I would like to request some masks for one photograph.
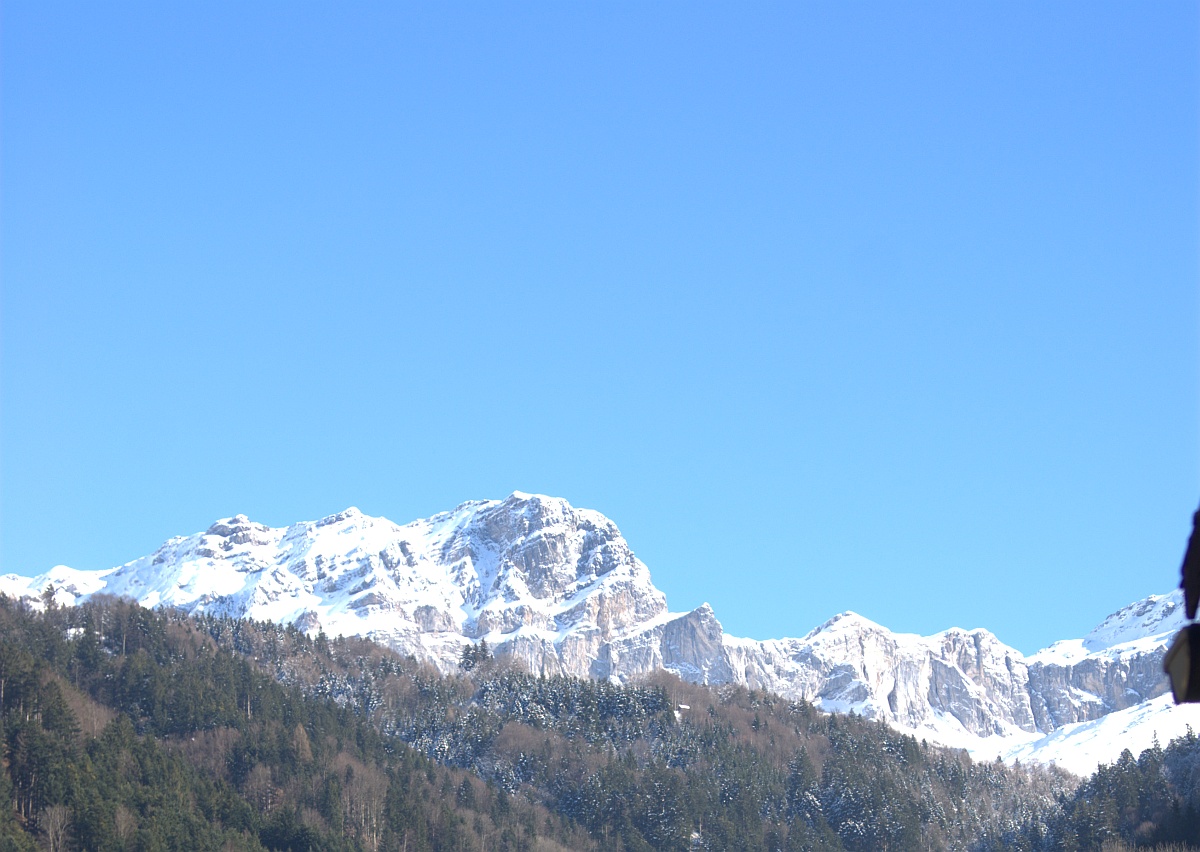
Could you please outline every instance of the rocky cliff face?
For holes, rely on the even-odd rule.
[[[0,577],[0,592],[37,598],[49,587],[64,605],[98,591],[135,598],[143,604],[293,623],[310,632],[367,636],[453,672],[465,643],[485,640],[500,655],[533,672],[625,680],[665,668],[691,681],[712,684],[736,683],[814,702],[828,711],[864,714],[934,741],[996,753],[996,742],[1027,744],[1077,725],[1142,706],[1166,690],[1159,663],[1170,634],[1183,622],[1178,596],[1150,597],[1113,615],[1082,640],[1065,640],[1028,659],[985,630],[948,630],[930,637],[896,634],[853,613],[838,615],[802,638],[756,641],[727,636],[708,604],[688,613],[669,613],[663,596],[614,524],[600,513],[574,508],[561,499],[516,493],[502,501],[476,501],[403,526],[352,509],[314,522],[271,529],[241,516],[216,522],[203,533],[171,539],[154,553],[107,572],[74,571],[60,566],[40,578]]]
[[[824,624],[802,639],[755,642],[731,639],[729,643],[739,662],[740,680],[789,696],[804,698],[832,711],[853,712],[886,721],[899,727],[936,733],[948,728],[979,737],[1037,730],[1028,689],[1028,673],[1022,656],[984,630],[966,631],[954,629],[929,637],[896,634],[853,613],[845,613]]]
[[[1116,711],[1122,711],[1167,693],[1169,686],[1162,673],[1161,660],[1169,641],[1185,622],[1181,592],[1165,596],[1153,596],[1130,605],[1113,614],[1082,639],[1060,641],[1029,659],[1030,687],[1038,730],[1052,731],[1067,725],[1095,720]]]

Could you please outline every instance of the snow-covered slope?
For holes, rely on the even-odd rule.
[[[502,501],[476,501],[403,526],[350,509],[321,520],[272,529],[239,516],[217,522],[204,532],[169,540],[152,554],[107,571],[82,571],[59,566],[38,577],[0,576],[0,593],[40,600],[48,589],[58,604],[70,604],[97,592],[131,597],[146,605],[291,623],[311,632],[367,636],[452,672],[466,643],[485,639],[496,651],[532,671],[624,680],[664,668],[698,683],[738,683],[812,701],[829,712],[858,712],[937,743],[966,748],[979,757],[1050,761],[1082,773],[1130,748],[1136,752],[1157,737],[1164,743],[1191,724],[1200,729],[1200,710],[1170,705],[1161,668],[1162,651],[1183,621],[1180,594],[1150,597],[1114,613],[1083,639],[1061,641],[1027,659],[985,630],[950,629],[928,637],[894,633],[854,613],[841,613],[802,638],[758,641],[727,636],[708,604],[688,613],[674,613],[614,524],[598,512],[573,508],[565,500],[517,492]]]
[[[61,566],[31,581],[11,575],[0,579],[0,591],[37,596],[52,585],[59,603],[68,603],[96,591],[133,598],[148,606],[171,606],[191,613],[206,612],[295,624],[308,631],[367,636],[451,671],[465,642],[483,640],[539,669],[585,676],[610,672],[592,670],[603,644],[666,614],[665,597],[652,585],[647,568],[635,558],[614,524],[597,512],[574,509],[566,501],[518,492],[503,501],[476,501],[403,526],[350,509],[317,521],[271,529],[241,516],[218,521],[203,533],[170,539],[153,553],[106,572],[78,572]]]
[[[1114,763],[1125,748],[1136,756],[1156,742],[1165,745],[1172,739],[1185,735],[1189,728],[1200,731],[1200,708],[1195,705],[1175,705],[1169,693],[1107,714],[1090,721],[1068,724],[1047,734],[995,743],[995,754],[988,751],[989,743],[977,744],[971,752],[978,759],[1001,758],[1026,762],[1054,763],[1082,777],[1091,774],[1100,763]]]
[[[57,605],[68,606],[96,592],[104,589],[107,577],[113,570],[91,571],[73,569],[67,566],[59,565],[47,572],[32,579],[14,574],[0,575],[0,593],[13,598],[30,598],[38,605],[43,605],[42,595],[48,591]]]

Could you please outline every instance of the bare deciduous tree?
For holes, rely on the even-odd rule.
[[[388,777],[377,769],[350,758],[345,758],[340,760],[345,764],[342,793],[344,814],[350,836],[354,836],[370,852],[377,850],[382,836],[388,781]]]
[[[45,847],[50,852],[62,852],[66,851],[71,820],[70,809],[60,804],[45,808],[39,815],[38,824]]]
[[[114,818],[114,832],[123,845],[127,846],[133,838],[136,832],[137,824],[136,818],[132,812],[123,805],[118,805],[115,811]]]
[[[276,802],[279,792],[273,783],[271,770],[267,765],[259,763],[252,770],[243,786],[243,792],[248,800],[252,802],[261,812],[267,813],[272,810]]]

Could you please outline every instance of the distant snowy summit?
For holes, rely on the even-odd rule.
[[[644,664],[630,670],[615,648],[627,634],[638,633],[667,616],[665,596],[653,586],[646,566],[637,560],[614,524],[600,513],[572,508],[565,500],[516,492],[503,501],[471,501],[447,512],[401,526],[351,509],[319,520],[273,529],[239,516],[218,521],[202,533],[170,539],[154,553],[108,571],[77,571],[61,566],[34,580],[10,575],[0,578],[0,592],[34,598],[52,585],[57,602],[67,604],[98,591],[128,597],[146,605],[296,624],[307,632],[367,636],[449,671],[455,668],[465,642],[482,640],[537,671],[596,677],[625,676],[648,670]]]
[[[170,539],[153,553],[114,569],[87,572],[59,566],[33,579],[10,574],[0,578],[0,592],[38,602],[49,588],[58,604],[69,605],[98,592],[133,598],[144,605],[289,623],[311,633],[366,636],[449,672],[455,670],[464,644],[484,640],[499,654],[534,672],[624,680],[665,668],[690,681],[711,684],[737,683],[813,702],[827,711],[859,713],[937,743],[966,748],[979,756],[1055,761],[1082,774],[1128,747],[1137,752],[1157,736],[1163,743],[1200,720],[1195,708],[1170,706],[1160,666],[1163,650],[1183,620],[1180,595],[1153,596],[1116,612],[1083,639],[1061,641],[1027,659],[985,630],[951,629],[930,637],[896,634],[852,612],[837,616],[802,638],[758,641],[727,636],[709,605],[674,614],[613,522],[598,512],[574,508],[563,499],[515,492],[503,501],[475,501],[404,526],[351,509],[319,520],[273,529],[239,516],[219,521],[202,533]]]

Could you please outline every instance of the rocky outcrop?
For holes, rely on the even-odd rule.
[[[1169,684],[1163,675],[1162,662],[1164,648],[1160,647],[1118,657],[1095,655],[1072,664],[1036,663],[1029,667],[1030,687],[1037,730],[1052,731],[1065,725],[1097,719],[1111,712],[1123,710],[1168,692]]]
[[[807,699],[830,711],[852,712],[912,730],[943,731],[948,727],[982,738],[1015,730],[1036,731],[1026,667],[1021,655],[984,630],[952,630],[930,637],[896,634],[853,613],[845,613],[824,624],[802,639],[760,642],[727,639],[738,680],[789,697]]]

